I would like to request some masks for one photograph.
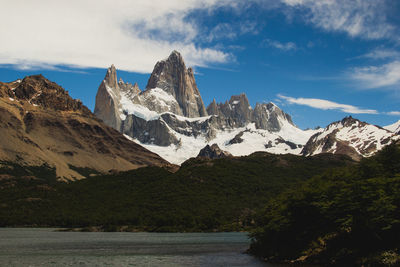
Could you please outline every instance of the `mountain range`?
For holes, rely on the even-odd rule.
[[[372,155],[386,145],[399,138],[400,122],[384,128],[366,123],[348,116],[341,121],[332,123],[325,128],[310,130],[302,130],[293,123],[292,118],[274,103],[257,103],[253,109],[245,94],[235,95],[223,103],[217,103],[214,99],[206,109],[196,84],[193,70],[186,67],[183,59],[179,52],[173,51],[168,58],[157,62],[144,90],[140,90],[137,84],[126,83],[117,79],[117,71],[114,65],[109,68],[98,89],[94,114],[108,125],[121,132],[127,137],[172,163],[179,164],[192,157],[196,157],[202,149],[213,144],[234,156],[248,155],[257,151],[263,151],[279,154],[288,153],[307,156],[323,153],[345,154],[356,160]]]
[[[57,176],[63,180],[75,180],[85,177],[75,170],[82,167],[102,173],[117,171],[124,171],[150,165],[169,166],[168,162],[139,145],[128,140],[116,130],[106,125],[97,118],[93,114],[81,101],[72,99],[64,89],[55,83],[48,80],[41,75],[36,75],[8,83],[0,83],[0,134],[1,138],[0,147],[0,166],[4,166],[7,161],[24,165],[46,165],[55,168]]]
[[[57,177],[62,180],[74,180],[83,178],[82,169],[86,174],[90,170],[92,174],[116,172],[129,170],[147,166],[161,166],[173,171],[181,164],[192,157],[213,158],[244,156],[260,151],[278,154],[290,154],[310,156],[322,153],[345,154],[356,160],[371,156],[384,147],[400,138],[400,122],[384,127],[372,125],[348,116],[323,128],[303,131],[293,123],[292,118],[274,103],[257,103],[253,108],[244,93],[232,96],[223,103],[217,103],[214,99],[206,108],[196,83],[193,70],[186,67],[183,58],[177,51],[173,51],[170,56],[156,64],[145,89],[141,91],[136,83],[132,84],[117,79],[117,71],[115,66],[110,67],[99,87],[96,97],[96,105],[93,114],[81,101],[71,98],[65,89],[41,75],[28,76],[21,80],[0,84],[0,133],[2,138],[0,144],[0,165],[5,166],[9,162],[32,166],[45,165],[55,168]]]

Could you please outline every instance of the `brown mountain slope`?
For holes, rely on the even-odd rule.
[[[83,178],[80,174],[73,170],[69,166],[89,168],[105,173],[111,171],[122,171],[151,165],[164,166],[170,166],[168,162],[155,154],[127,139],[117,131],[101,122],[78,100],[72,99],[64,89],[40,75],[26,77],[22,80],[9,83],[0,83],[0,161],[11,161],[29,165],[40,165],[46,163],[56,168],[57,176],[61,179],[73,180]]]

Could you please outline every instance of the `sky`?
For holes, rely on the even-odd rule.
[[[94,109],[96,92],[109,66],[113,63],[118,70],[118,76],[127,82],[138,82],[140,88],[145,89],[150,74],[156,62],[165,58],[175,49],[183,55],[186,65],[194,68],[197,84],[206,106],[215,98],[217,102],[225,102],[231,95],[246,93],[252,106],[259,102],[273,102],[291,115],[295,124],[301,128],[325,127],[330,123],[350,115],[363,121],[382,126],[392,124],[400,119],[400,15],[400,1],[396,0],[159,0],[116,0],[112,1],[94,0],[34,0],[0,0],[2,11],[0,18],[0,81],[9,82],[28,75],[41,74],[64,87],[72,97],[81,99],[90,109]]]

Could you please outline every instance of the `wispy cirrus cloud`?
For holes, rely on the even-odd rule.
[[[231,40],[237,37],[237,32],[233,26],[231,24],[227,23],[220,23],[213,27],[205,38],[208,42],[211,42],[215,40],[224,39],[231,39]]]
[[[353,1],[343,0],[329,0],[325,1],[317,0],[280,0],[286,5],[296,9],[300,12],[304,12],[304,17],[307,22],[326,31],[343,32],[352,37],[359,37],[367,39],[379,39],[383,38],[399,40],[398,29],[388,21],[386,14],[387,8],[387,1],[365,0],[357,0]]]
[[[298,49],[297,45],[293,42],[283,42],[283,43],[278,41],[269,39],[265,39],[263,43],[264,43],[264,45],[275,48],[281,50],[285,51],[296,50]]]
[[[217,40],[226,39],[232,40],[237,38],[241,35],[250,34],[255,35],[259,33],[263,26],[253,21],[243,21],[236,23],[220,23],[216,25],[207,32],[203,38],[208,42],[212,42]]]
[[[355,57],[356,58],[364,58],[376,60],[391,59],[393,59],[400,58],[400,51],[395,50],[393,49],[377,48],[365,54]]]
[[[399,59],[382,65],[376,66],[357,67],[350,70],[349,73],[350,78],[358,82],[362,88],[370,89],[375,88],[385,88],[391,87],[391,89],[398,90],[400,89],[400,63]]]
[[[388,115],[399,116],[400,116],[400,111],[392,111],[390,112],[385,113]]]
[[[327,100],[322,99],[310,98],[295,98],[278,94],[277,97],[285,101],[289,104],[294,104],[307,106],[318,109],[327,110],[336,110],[352,114],[378,114],[380,113],[376,110],[370,109],[365,109],[351,105],[346,104],[342,104]]]

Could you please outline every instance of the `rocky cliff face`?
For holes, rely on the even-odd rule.
[[[231,96],[230,100],[222,104],[222,103],[218,105],[219,113],[225,118],[230,118],[232,122],[231,125],[233,127],[242,127],[250,122],[251,122],[252,113],[252,109],[249,103],[247,96],[243,93],[238,95]]]
[[[63,88],[40,75],[35,75],[10,83],[0,83],[0,114],[1,118],[0,125],[0,161],[7,161],[16,162],[22,165],[39,165],[46,164],[56,168],[57,175],[60,179],[67,180],[79,179],[84,177],[74,167],[92,169],[104,174],[110,171],[122,171],[150,165],[168,166],[168,163],[157,155],[130,141],[117,131],[99,121],[81,101],[72,99]],[[113,82],[111,77],[105,81],[109,83]]]
[[[363,122],[362,122],[349,116],[340,121],[332,123],[326,127],[323,131],[312,136],[306,144],[301,153],[303,155],[308,156],[323,153],[344,154],[349,156],[356,160],[366,157],[371,156],[385,146],[400,138],[394,134],[394,133],[380,127]]]
[[[104,79],[100,85],[97,92],[94,113],[96,116],[104,121],[104,123],[117,130],[119,130],[121,125],[121,119],[119,115],[119,108],[120,104],[119,102],[120,96],[120,92],[117,80],[116,68],[113,64],[107,71],[106,75]]]
[[[252,116],[253,120],[255,123],[257,128],[264,129],[277,132],[281,130],[281,122],[286,122],[294,126],[291,118],[288,114],[283,112],[279,107],[272,103],[262,103],[264,104],[257,103]]]
[[[207,116],[207,112],[204,105],[199,91],[196,84],[192,68],[186,68],[184,61],[179,52],[173,51],[167,59],[162,61],[157,62],[146,86],[146,90],[150,90],[154,88],[160,88],[175,98],[179,105],[181,112],[175,114],[181,113],[183,116],[191,118]]]
[[[255,123],[255,127],[258,129],[262,129],[274,132],[279,132],[282,128],[283,123],[294,125],[290,116],[282,111],[279,107],[272,103],[262,103],[264,104],[257,103],[253,111],[246,94],[242,93],[243,94],[232,96],[229,101],[217,104],[214,98],[213,102],[207,107],[208,115],[215,115],[223,118],[227,120],[226,124],[232,127],[242,127],[250,123]]]
[[[59,111],[69,111],[78,112],[86,116],[92,113],[90,111],[86,106],[84,106],[80,100],[75,100],[70,97],[67,91],[55,83],[48,80],[41,75],[26,76],[23,80],[18,80],[17,82],[7,83],[2,83],[2,87],[3,91],[8,93],[2,95],[8,95],[10,98],[18,100],[25,101],[34,106],[40,106],[44,108]]]

